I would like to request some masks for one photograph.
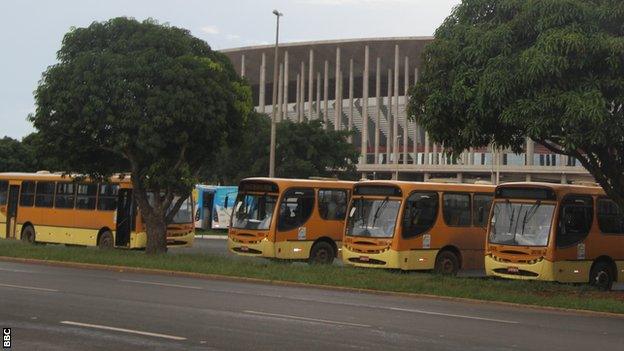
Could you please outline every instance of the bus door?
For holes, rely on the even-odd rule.
[[[215,193],[213,192],[204,191],[202,194],[202,200],[203,204],[201,222],[201,229],[212,229],[212,221],[214,202]]]
[[[117,211],[115,245],[118,246],[128,246],[130,242],[130,234],[133,228],[134,208],[133,204],[132,191],[131,189],[119,189]]]
[[[7,211],[6,232],[6,238],[15,238],[18,204],[19,199],[20,185],[10,185],[8,197]]]

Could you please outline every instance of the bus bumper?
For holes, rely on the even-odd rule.
[[[502,262],[496,260],[490,255],[485,255],[485,271],[487,276],[494,276],[511,279],[526,280],[534,280],[555,281],[554,266],[553,262],[545,260],[541,260],[534,263],[524,263]]]
[[[345,264],[361,267],[374,268],[399,269],[406,270],[430,270],[434,268],[436,256],[439,250],[416,250],[398,251],[390,249],[379,253],[365,253],[355,252],[346,246],[342,246],[342,259]]]
[[[235,241],[228,235],[228,247],[229,251],[234,253],[238,255],[247,256],[251,256],[272,258],[276,258],[275,251],[275,245],[265,237],[258,242],[254,243],[246,243]]]
[[[194,231],[190,231],[192,232],[179,236],[168,236],[167,239],[167,246],[170,247],[190,247],[194,244],[195,235]]]

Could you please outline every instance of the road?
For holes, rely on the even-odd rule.
[[[135,350],[139,349],[172,350],[507,350],[541,350],[620,349],[624,343],[624,318],[532,309],[491,304],[396,296],[219,280],[211,280],[0,262],[0,325],[12,328],[13,350]]]

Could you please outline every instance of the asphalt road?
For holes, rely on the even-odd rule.
[[[239,350],[557,350],[619,350],[624,344],[624,318],[540,310],[489,304],[371,294],[262,284],[56,267],[0,262],[0,328],[12,327],[13,350],[135,350],[139,349],[172,350],[194,349]]]

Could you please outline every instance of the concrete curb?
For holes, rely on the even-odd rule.
[[[227,240],[228,236],[226,235],[197,235],[193,238],[195,239],[210,240]]]
[[[214,274],[178,271],[157,269],[87,263],[47,260],[4,256],[0,256],[0,262],[22,263],[61,267],[89,269],[108,271],[158,275],[213,280],[254,283],[259,284],[267,284],[279,286],[313,288],[328,290],[359,293],[365,293],[386,296],[395,296],[409,298],[423,298],[448,301],[462,302],[476,304],[488,304],[511,307],[522,308],[527,308],[539,311],[553,311],[566,313],[617,318],[624,319],[624,314],[586,310],[524,304],[500,301],[483,300],[468,298],[443,296],[427,294],[402,292],[384,291],[369,289],[305,283],[246,277],[229,276]]]

